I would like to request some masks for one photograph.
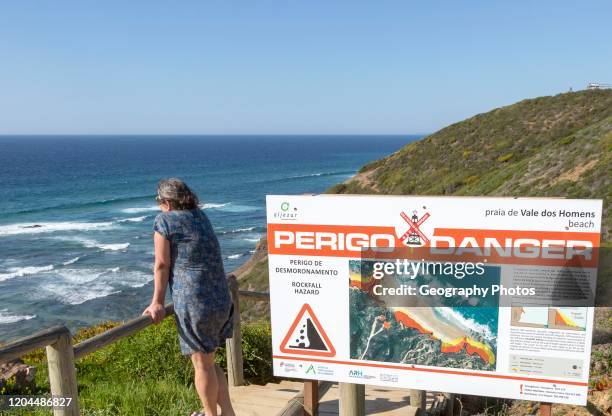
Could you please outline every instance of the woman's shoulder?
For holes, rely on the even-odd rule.
[[[190,221],[194,218],[200,218],[207,219],[206,215],[199,209],[192,210],[170,210],[172,211],[161,212],[155,217],[155,222],[165,221],[163,222],[173,223],[185,221],[185,220]]]

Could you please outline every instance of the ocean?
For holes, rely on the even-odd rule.
[[[56,324],[65,324],[72,330],[108,320],[125,320],[138,316],[151,300],[153,265],[152,222],[158,210],[155,200],[157,180],[168,177],[178,177],[186,181],[199,196],[220,240],[226,271],[234,270],[247,260],[266,229],[265,194],[319,193],[355,174],[362,165],[394,152],[419,136],[60,136],[26,137],[0,136],[0,344]]]

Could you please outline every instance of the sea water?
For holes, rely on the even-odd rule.
[[[417,136],[71,136],[17,137],[0,136],[0,343],[62,322],[73,329],[106,320],[123,320],[137,316],[149,303],[152,291],[153,266],[152,222],[159,211],[155,201],[157,180],[167,177],[178,177],[186,181],[198,194],[219,238],[227,272],[233,270],[249,258],[257,242],[266,231],[265,194],[287,194],[318,193],[349,178],[364,164],[394,152]]]

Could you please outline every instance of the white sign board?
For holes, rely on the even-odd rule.
[[[586,405],[594,307],[571,303],[557,304],[541,294],[551,289],[555,296],[567,289],[567,275],[591,278],[585,289],[594,291],[600,233],[602,201],[590,200],[382,196],[267,196],[269,272],[274,370],[276,376],[324,380],[571,404]]]

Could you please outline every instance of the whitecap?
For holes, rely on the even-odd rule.
[[[41,222],[39,223],[17,223],[0,226],[0,236],[6,236],[28,234],[32,234],[47,233],[61,231],[91,231],[95,230],[108,229],[113,227],[113,222],[97,222],[93,223],[87,222]]]
[[[103,250],[115,251],[126,250],[130,245],[130,243],[126,243],[106,244],[102,244],[93,242],[95,243],[92,247],[97,247],[102,249]]]
[[[144,215],[146,216],[142,216],[129,218],[122,219],[117,221],[118,223],[133,222],[141,222],[148,218],[148,216]]]
[[[202,209],[217,209],[225,207],[230,204],[229,202],[227,203],[203,203],[198,206]]]
[[[84,284],[76,283],[71,285],[64,282],[50,282],[40,286],[39,292],[46,292],[51,295],[54,299],[64,304],[77,305],[81,304],[87,301],[108,296],[113,294],[120,293],[120,290],[116,290],[103,283]]]
[[[225,207],[219,209],[223,211],[225,212],[238,213],[240,213],[254,211],[258,210],[263,208],[253,206],[241,205],[237,205],[231,204]]]
[[[153,280],[153,273],[147,273],[139,271],[132,271],[119,274],[117,279],[115,281],[133,288],[137,288],[142,287]]]
[[[227,259],[237,259],[243,256],[243,254],[233,254],[235,255],[231,255],[227,256]]]
[[[77,262],[80,258],[78,255],[77,257],[73,258],[62,263],[65,266],[73,264]]]
[[[93,282],[97,280],[100,276],[107,272],[107,270],[93,269],[61,269],[57,270],[54,274],[68,286],[72,284],[83,284]]]
[[[54,265],[49,265],[45,266],[36,266],[18,267],[14,267],[8,268],[8,273],[0,273],[0,282],[11,279],[17,277],[22,277],[27,275],[38,274],[36,273],[46,272],[50,271],[54,269]]]
[[[8,309],[3,309],[1,310],[0,311],[0,324],[9,324],[19,322],[24,320],[28,320],[32,319],[36,317],[36,315],[14,315],[9,312]]]
[[[262,239],[260,238],[244,238],[243,240],[247,242],[254,242],[256,243],[260,241]]]
[[[66,241],[74,241],[79,243],[87,248],[97,248],[102,250],[115,251],[126,250],[130,245],[130,243],[102,243],[92,239],[88,239],[79,237],[58,237],[58,239]]]
[[[160,209],[158,205],[150,205],[152,206],[142,207],[133,207],[121,209],[120,211],[124,213],[133,214],[147,212],[156,211],[160,211]]]
[[[217,234],[220,235],[236,234],[245,233],[252,233],[252,232],[257,230],[261,230],[262,228],[255,226],[251,226],[253,227],[249,227],[237,228],[229,230],[225,230],[221,229],[217,231]]]
[[[50,298],[65,304],[77,305],[93,299],[104,297],[121,292],[111,285],[114,278],[109,269],[83,268],[67,268],[55,270],[54,279],[48,279],[41,284],[33,295],[37,298]]]

